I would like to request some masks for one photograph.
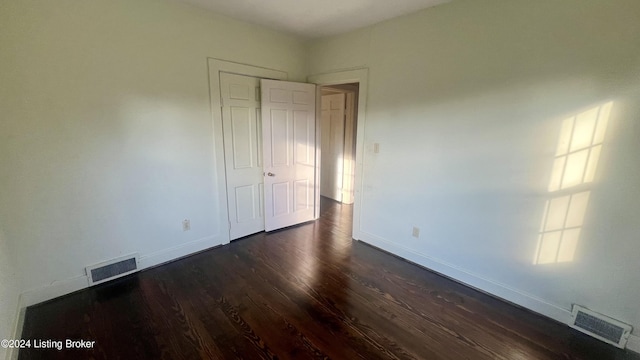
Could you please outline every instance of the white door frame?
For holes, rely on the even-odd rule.
[[[212,119],[214,148],[212,149],[214,154],[214,162],[213,166],[215,173],[214,194],[219,194],[218,205],[218,219],[220,226],[220,234],[218,234],[224,243],[229,243],[230,239],[229,228],[229,217],[227,200],[228,196],[227,192],[224,151],[223,125],[220,86],[220,72],[224,72],[267,79],[287,80],[288,76],[287,72],[256,66],[228,61],[212,58],[208,58],[210,101]]]
[[[368,68],[357,68],[359,69],[346,70],[308,76],[307,81],[320,86],[344,84],[349,83],[359,83],[356,138],[356,163],[354,193],[354,201],[353,222],[352,237],[357,240],[362,240],[360,227],[361,211],[363,204],[363,187],[362,177],[364,158],[364,133],[366,121],[366,105],[368,85]],[[320,213],[319,191],[316,195],[316,218],[318,218]],[[320,151],[316,151],[316,163],[320,165]],[[320,133],[319,127],[320,122],[316,120],[316,133],[318,137]],[[320,99],[320,87],[317,88],[317,105]],[[319,185],[319,173],[316,173],[316,180]],[[315,119],[319,119],[319,114],[317,114]],[[320,144],[320,140],[317,140],[316,144]],[[322,107],[318,106],[316,111]]]

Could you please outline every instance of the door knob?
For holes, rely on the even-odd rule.
[[[268,172],[267,175],[271,177],[274,177],[276,175],[274,173]]]

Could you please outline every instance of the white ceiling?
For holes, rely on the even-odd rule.
[[[183,2],[206,8],[233,18],[261,25],[307,38],[315,38],[343,33],[349,31],[429,7],[448,2],[452,0],[178,0]]]

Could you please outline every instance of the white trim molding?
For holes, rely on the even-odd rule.
[[[24,304],[23,297],[21,294],[18,298],[18,301],[15,318],[13,326],[13,339],[22,339],[22,331],[24,323],[26,310],[26,306]],[[19,353],[19,349],[15,348],[11,348],[7,350],[6,359],[9,360],[17,360]]]
[[[508,301],[565,324],[568,324],[571,320],[571,311],[550,303],[533,295],[486,278],[473,273],[454,265],[390,242],[377,236],[365,232],[361,232],[364,242],[396,255],[448,277],[464,284]]]
[[[459,267],[388,241],[376,235],[361,231],[361,241],[368,244],[431,270],[461,283],[520,306],[567,325],[571,323],[572,319],[571,310],[550,303],[533,295],[486,278],[473,273]],[[627,343],[626,349],[640,354],[640,336],[631,334]]]
[[[637,353],[640,354],[640,336],[632,334],[631,334],[628,340],[627,345],[627,349],[628,349]]]
[[[217,237],[212,236],[203,238],[162,250],[149,254],[140,256],[139,261],[139,266],[140,270],[156,266],[179,259],[186,256],[225,244],[224,235]]]
[[[49,285],[25,291],[20,295],[20,306],[27,307],[84,289],[89,287],[89,280],[87,275],[83,274],[78,276],[53,282]],[[218,237],[213,236],[203,238],[149,254],[140,256],[138,265],[140,270],[142,270],[184,257],[222,244],[222,240]]]
[[[24,306],[27,307],[47,301],[89,287],[89,281],[87,275],[78,276],[62,280],[58,280],[48,285],[33,289],[28,290],[22,293],[21,296]]]
[[[13,331],[14,339],[21,338],[24,323],[26,308],[30,306],[34,305],[90,287],[90,282],[87,274],[53,282],[52,284],[29,290],[22,293],[19,297]],[[176,260],[189,255],[215,247],[223,244],[224,236],[210,236],[145,255],[139,257],[139,270],[142,270]],[[18,349],[8,350],[7,359],[13,360],[18,358]]]

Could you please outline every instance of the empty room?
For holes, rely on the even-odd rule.
[[[0,0],[0,359],[583,359],[640,359],[640,0],[272,0]]]

